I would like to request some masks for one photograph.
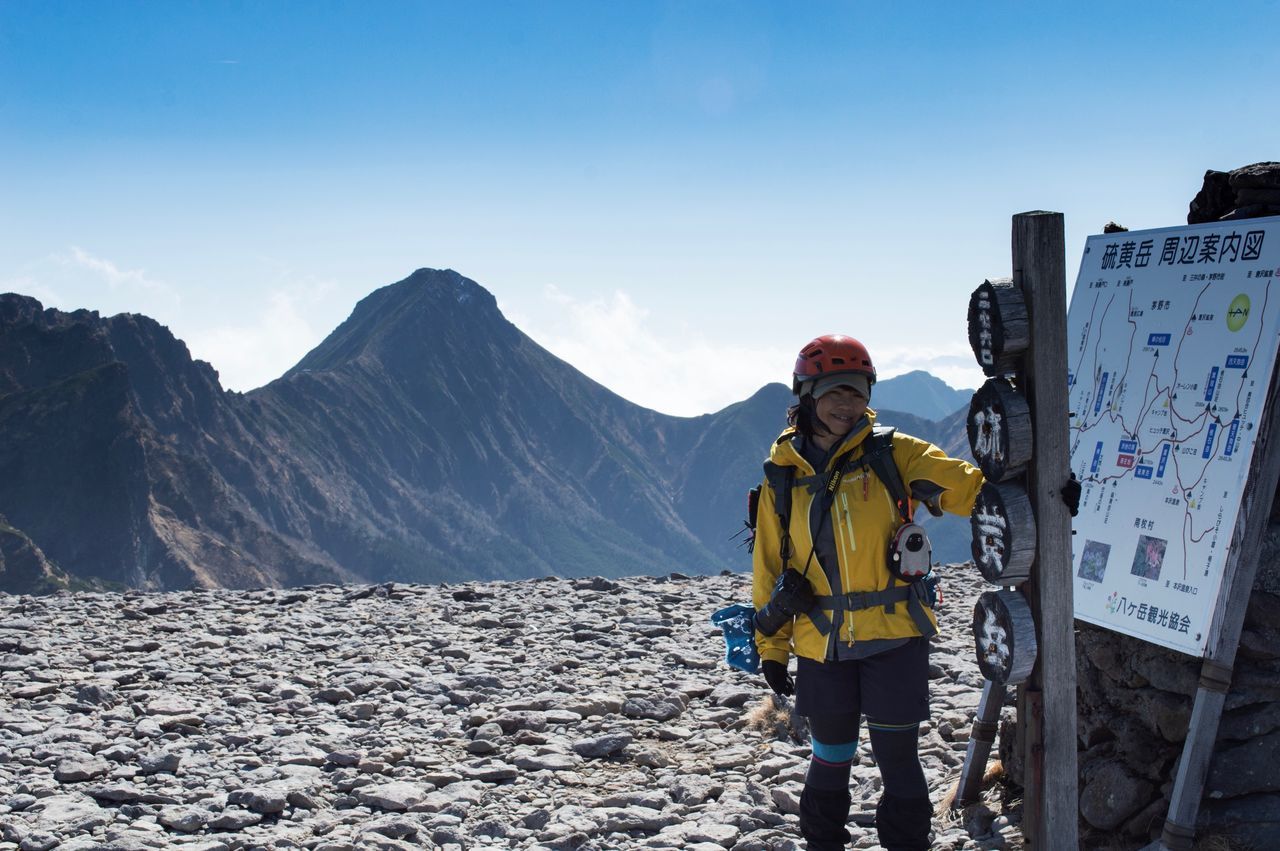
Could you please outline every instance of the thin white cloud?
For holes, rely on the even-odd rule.
[[[688,416],[711,412],[745,399],[770,382],[787,383],[796,352],[759,344],[759,335],[753,335],[748,343],[721,340],[670,328],[621,290],[608,296],[583,300],[574,298],[555,287],[547,287],[543,296],[555,305],[557,318],[551,327],[520,326],[539,343],[598,382],[633,402],[665,413]],[[964,341],[951,346],[883,348],[873,352],[882,379],[918,369],[926,370],[956,388],[978,387],[984,379]]]
[[[880,349],[874,352],[880,377],[884,379],[915,370],[923,370],[942,380],[952,387],[959,389],[976,389],[986,380],[965,339],[948,346],[911,347]]]
[[[320,338],[302,314],[296,297],[287,291],[273,291],[266,296],[266,303],[253,321],[245,324],[225,325],[189,332],[187,342],[194,357],[210,362],[219,373],[220,381],[224,388],[243,392],[263,385],[279,377],[317,343]]]
[[[127,267],[74,245],[62,251],[46,254],[19,266],[12,276],[0,282],[0,290],[10,290],[37,298],[45,307],[68,311],[87,308],[106,316],[124,312],[145,314],[165,324],[173,324],[180,318],[183,300],[177,288],[168,282],[152,276],[144,269]]]
[[[0,280],[0,293],[14,293],[35,298],[46,308],[61,302],[63,297],[57,292],[30,275],[22,275],[16,277]]]
[[[264,286],[253,303],[237,303],[234,310],[211,308],[198,292],[184,302],[177,288],[139,268],[130,268],[74,245],[63,252],[47,255],[4,283],[19,292],[39,298],[45,306],[66,310],[89,308],[108,316],[121,312],[145,314],[165,324],[186,343],[193,356],[213,364],[224,388],[246,391],[278,378],[321,339],[309,318],[332,296],[333,281],[294,276],[288,269],[278,270],[273,282]]]
[[[618,290],[608,297],[577,300],[551,286],[543,295],[557,305],[558,322],[553,329],[525,329],[541,344],[595,380],[632,402],[669,414],[689,416],[715,411],[750,396],[771,380],[784,380],[793,355],[766,347],[717,340],[695,335],[672,333],[626,293]]]
[[[169,298],[176,302],[180,301],[180,296],[167,284],[150,278],[144,269],[122,269],[115,263],[110,260],[95,256],[77,246],[72,246],[69,254],[55,255],[54,259],[63,264],[92,272],[105,281],[112,290],[132,289]]]

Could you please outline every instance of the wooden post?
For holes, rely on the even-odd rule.
[[[1030,580],[1021,586],[1034,613],[1039,654],[1030,678],[1019,689],[1019,720],[1025,751],[1023,837],[1036,849],[1076,849],[1078,844],[1077,714],[1070,514],[1059,492],[1069,477],[1065,251],[1063,215],[1038,211],[1014,215],[1012,229],[1013,281],[1023,292],[1032,329],[1031,343],[1024,360],[1025,393],[1031,409],[1036,448],[1028,474],[1028,490],[1037,519],[1037,558]]]
[[[1256,572],[1258,560],[1280,474],[1280,451],[1274,446],[1280,415],[1280,368],[1273,371],[1264,417],[1260,420],[1254,450],[1224,568],[1224,575],[1215,609],[1188,732],[1172,792],[1168,816],[1160,839],[1146,847],[1143,851],[1189,851],[1192,847],[1198,812],[1215,743],[1223,705],[1230,686],[1235,655]]]
[[[1005,702],[1006,690],[1005,685],[986,680],[978,706],[955,799],[955,806],[963,806],[977,801],[980,797],[982,781],[991,749],[995,741],[998,730],[1001,710]]]

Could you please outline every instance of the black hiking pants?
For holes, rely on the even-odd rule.
[[[843,851],[850,837],[846,824],[851,806],[850,773],[858,742],[861,714],[866,713],[870,742],[883,783],[883,793],[876,811],[876,827],[881,845],[888,851],[929,851],[932,807],[918,753],[918,722],[927,717],[927,639],[915,639],[907,645],[861,660],[819,663],[802,658],[797,674],[797,708],[808,716],[814,748],[800,801],[800,826],[808,851]]]

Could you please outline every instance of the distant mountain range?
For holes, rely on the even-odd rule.
[[[954,389],[938,378],[925,371],[915,370],[877,383],[873,392],[878,406],[897,411],[905,411],[926,419],[941,420],[952,415],[958,410],[967,407],[974,391],[970,389]]]
[[[626,575],[747,569],[750,559],[729,537],[742,526],[746,490],[758,481],[767,446],[781,428],[791,396],[785,384],[773,384],[717,413],[689,418],[667,416],[628,402],[543,349],[503,317],[490,293],[454,271],[422,270],[359,301],[350,317],[282,378],[246,394],[223,390],[211,365],[192,359],[182,341],[147,316],[50,311],[28,296],[0,294],[0,590],[19,592],[67,587],[252,587],[350,581],[440,582],[537,576]],[[955,451],[957,422],[933,416],[957,392],[923,372],[878,383],[873,395],[882,420]],[[935,556],[967,559],[967,520],[960,554],[935,533]],[[888,399],[907,411],[886,410]]]

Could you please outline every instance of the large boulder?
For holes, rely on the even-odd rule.
[[[1190,203],[1187,219],[1188,224],[1276,215],[1280,215],[1280,162],[1259,162],[1227,172],[1212,170],[1206,171],[1201,189]]]

